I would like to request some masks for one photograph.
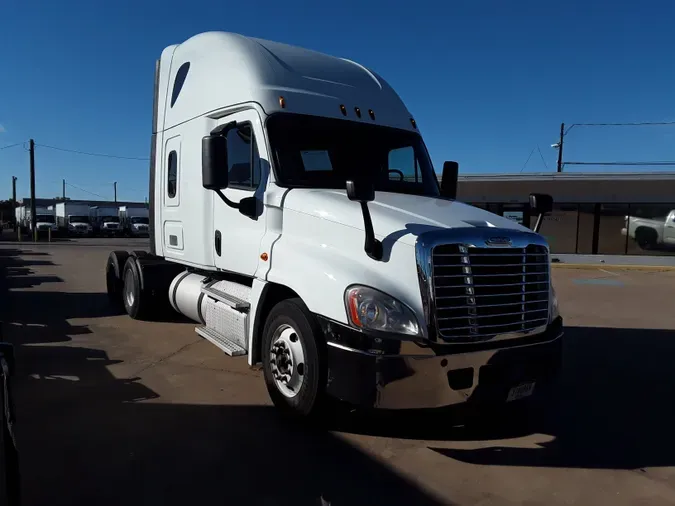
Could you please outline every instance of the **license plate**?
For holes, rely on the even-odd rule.
[[[507,402],[513,401],[527,397],[531,396],[533,394],[535,383],[531,382],[532,383],[525,383],[515,387],[511,388],[507,397]]]

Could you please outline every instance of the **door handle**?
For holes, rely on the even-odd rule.
[[[218,256],[221,256],[221,242],[222,244],[221,236],[221,232],[218,230],[216,230],[215,233],[214,243],[216,252]]]

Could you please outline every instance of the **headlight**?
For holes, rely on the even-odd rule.
[[[558,301],[555,290],[551,283],[550,292],[550,309],[549,313],[550,315],[550,321],[554,320],[560,315]]]
[[[345,291],[345,303],[349,320],[352,326],[366,330],[371,330],[415,336],[420,335],[420,327],[414,314],[409,308],[397,300],[375,289],[362,286],[352,286]]]

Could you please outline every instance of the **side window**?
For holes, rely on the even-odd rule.
[[[422,180],[414,150],[412,146],[408,146],[401,148],[390,150],[388,160],[389,180],[394,181],[419,182]]]
[[[249,190],[255,190],[260,183],[260,162],[258,150],[255,138],[250,124],[245,124],[228,132],[227,136],[228,144],[228,164],[229,182],[231,187]]]
[[[167,166],[167,194],[168,198],[172,199],[176,197],[177,189],[177,152],[172,150],[169,154]]]

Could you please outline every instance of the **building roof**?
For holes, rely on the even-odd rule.
[[[671,181],[675,180],[675,172],[600,172],[592,173],[570,172],[563,172],[561,173],[553,172],[551,173],[486,174],[460,174],[458,179],[468,181],[554,181],[558,180],[567,181],[623,181],[627,180],[631,181],[640,180],[664,180]]]
[[[482,174],[466,175],[458,177],[458,197],[462,200],[470,202],[496,202],[506,203],[527,202],[529,193],[546,193],[552,195],[556,203],[650,203],[654,204],[671,203],[675,200],[675,173],[662,172],[618,173],[569,173],[507,174]]]
[[[35,198],[36,206],[43,207],[54,205],[63,202],[70,204],[86,204],[90,206],[117,206],[140,207],[145,207],[149,204],[143,202],[111,201],[81,200],[74,199],[65,201],[61,200],[45,198]],[[18,201],[19,206],[31,206],[31,199],[27,197]]]

